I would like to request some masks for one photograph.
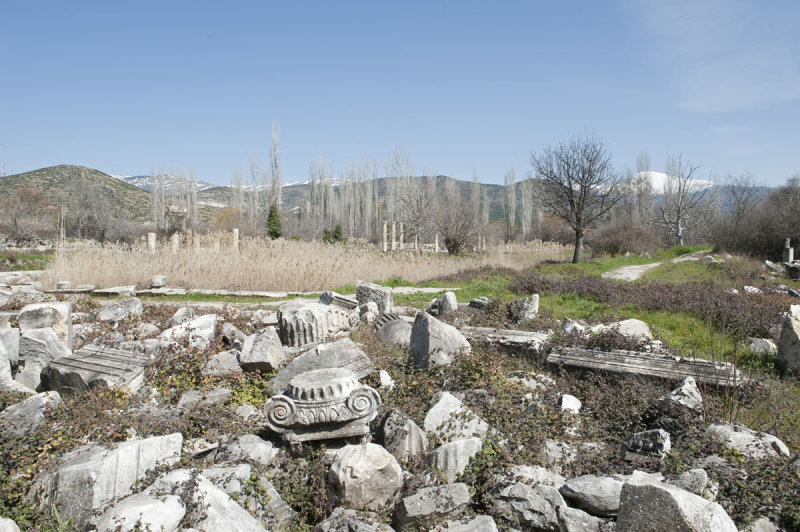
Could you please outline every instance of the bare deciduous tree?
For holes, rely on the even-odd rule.
[[[731,219],[730,232],[730,245],[733,249],[737,245],[744,222],[748,219],[762,201],[762,197],[756,185],[755,177],[751,174],[746,173],[739,176],[734,177],[730,175],[726,178],[729,199],[728,212]]]
[[[540,154],[531,153],[531,164],[535,174],[539,181],[534,188],[537,200],[546,210],[567,222],[575,234],[575,248],[572,263],[579,263],[585,230],[594,222],[603,216],[615,205],[619,202],[621,196],[620,177],[612,168],[611,157],[604,143],[594,135],[585,135],[546,149]]]
[[[445,247],[449,254],[458,254],[477,236],[480,227],[479,212],[479,206],[470,201],[469,197],[463,193],[457,181],[448,179],[443,182],[440,192],[437,194],[438,202],[433,211],[433,221],[437,232],[442,235]]]
[[[512,167],[504,176],[505,191],[504,202],[504,207],[506,226],[505,236],[507,241],[511,241],[513,238],[514,228],[516,217],[516,200],[515,177],[515,172]]]
[[[670,157],[667,162],[664,198],[658,208],[655,223],[665,229],[678,245],[683,246],[685,241],[686,232],[708,223],[715,203],[713,193],[709,187],[699,186],[695,179],[699,166],[684,161],[680,155],[676,158]]]

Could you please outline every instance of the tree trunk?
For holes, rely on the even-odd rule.
[[[573,258],[572,263],[576,264],[580,262],[581,253],[582,247],[582,243],[584,234],[582,230],[576,230],[575,235],[575,246]]]
[[[683,246],[684,244],[683,234],[681,224],[679,219],[676,223],[676,227],[677,229],[676,233],[677,239],[677,245],[679,246]]]

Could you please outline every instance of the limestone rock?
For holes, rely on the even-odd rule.
[[[153,275],[150,280],[150,289],[162,288],[167,285],[167,276],[163,275]]]
[[[195,319],[196,317],[194,308],[189,307],[180,307],[167,322],[167,327],[172,327],[184,324]]]
[[[247,338],[247,336],[235,326],[231,323],[227,322],[223,324],[221,332],[223,338],[223,342],[227,345],[235,348],[241,350]]]
[[[741,532],[782,532],[782,530],[774,523],[767,518],[762,517],[748,524]]]
[[[113,499],[129,495],[134,484],[144,478],[147,471],[163,464],[172,465],[180,459],[183,438],[180,433],[124,442],[111,449],[99,445],[82,447],[62,457],[58,470],[42,477],[43,496],[40,500],[45,508],[55,504],[61,516],[72,516],[75,528],[81,528],[88,524],[96,510],[101,510]]]
[[[411,419],[401,414],[397,411],[392,411],[383,423],[383,445],[392,455],[399,460],[406,460],[413,456],[426,453],[428,445],[427,434]]]
[[[388,342],[398,345],[410,345],[412,329],[412,325],[403,319],[391,313],[385,313],[380,316],[376,322],[376,330],[379,336]]]
[[[570,507],[565,505],[558,505],[556,508],[556,514],[559,525],[559,532],[599,532],[602,521],[599,519],[579,509]]]
[[[587,324],[580,320],[574,320],[566,316],[562,322],[561,332],[565,334],[584,334],[588,328]]]
[[[336,507],[329,517],[314,528],[314,532],[394,532],[393,528],[381,522],[373,512],[361,512],[354,510],[341,507]]]
[[[698,468],[686,471],[676,480],[671,483],[680,488],[705,498],[712,501],[715,500],[718,493],[718,483],[710,481],[707,473],[704,469]]]
[[[111,322],[116,322],[126,320],[141,315],[143,311],[143,306],[140,300],[134,296],[124,299],[103,305],[96,314],[100,321]]]
[[[555,509],[558,499],[563,504],[562,498],[554,499],[552,493],[548,493],[541,489],[546,487],[532,487],[522,483],[517,483],[500,488],[495,488],[490,495],[492,505],[496,513],[504,516],[514,528],[525,530],[558,530],[558,520]]]
[[[234,375],[243,372],[239,364],[238,359],[239,352],[236,350],[230,350],[221,352],[211,356],[209,360],[203,368],[203,375],[210,375],[222,377]]]
[[[16,404],[9,406],[0,413],[0,427],[2,427],[2,432],[20,435],[29,433],[36,429],[44,420],[46,415],[50,412],[55,410],[63,404],[60,395],[54,390],[34,395]]]
[[[282,344],[277,332],[273,327],[267,327],[259,332],[246,338],[242,351],[239,357],[239,364],[244,371],[258,371],[265,372],[276,371],[280,369],[288,363],[290,358],[287,351]]]
[[[12,362],[17,362],[19,359],[20,328],[0,328],[0,357],[5,358]]]
[[[380,315],[381,315],[378,310],[377,304],[373,302],[369,302],[359,306],[358,309],[360,321],[363,323],[372,323],[379,319]]]
[[[685,532],[713,531],[718,532],[737,532],[736,526],[722,507],[697,495],[668,484],[640,477],[635,472],[633,477],[623,485],[620,496],[620,502],[617,520],[617,532],[638,532],[644,530],[667,530]]]
[[[567,480],[561,475],[541,466],[536,466],[516,465],[511,468],[510,474],[517,480],[532,486],[541,485],[551,486],[557,489],[564,485]]]
[[[36,393],[34,390],[16,381],[12,377],[10,363],[8,359],[0,356],[0,391],[6,391],[31,395]]]
[[[330,326],[330,318],[328,306],[320,303],[312,303],[300,301],[294,301],[284,304],[279,308],[277,317],[279,322],[280,338],[284,345],[291,347],[300,347],[309,343],[322,342],[327,339]]]
[[[437,532],[497,532],[498,529],[493,518],[487,515],[482,515],[469,519],[465,518],[460,520],[454,520],[448,521],[432,530]]]
[[[396,521],[400,529],[415,528],[429,528],[435,523],[443,519],[455,516],[466,508],[470,501],[470,492],[466,484],[456,483],[435,487],[425,488],[410,496],[403,498],[396,506]]]
[[[272,442],[264,440],[257,435],[249,434],[241,436],[234,442],[226,446],[228,458],[233,461],[245,461],[254,463],[260,465],[266,465],[272,462],[279,452],[273,445]]]
[[[295,377],[310,370],[328,368],[344,368],[353,371],[357,379],[362,379],[376,370],[375,366],[363,351],[350,339],[343,339],[333,342],[319,345],[295,358],[279,371],[275,378],[269,381],[268,386],[273,395],[284,393],[287,389],[289,382]]]
[[[788,448],[780,439],[767,433],[752,430],[742,424],[711,424],[706,433],[717,438],[727,447],[738,451],[745,456],[755,459],[761,459],[769,457],[782,455],[787,457],[791,456]]]
[[[611,328],[615,330],[628,340],[642,342],[653,340],[653,335],[648,325],[643,321],[635,319],[629,319],[611,324]]]
[[[630,436],[625,442],[622,449],[623,459],[631,461],[640,459],[650,455],[654,455],[662,459],[670,452],[671,447],[670,434],[662,429],[655,429],[636,433]]]
[[[160,335],[160,339],[166,342],[176,342],[184,340],[188,338],[191,345],[202,349],[207,348],[214,339],[216,335],[217,314],[206,314],[180,325],[172,327],[166,330]]]
[[[209,480],[226,493],[237,500],[245,508],[261,519],[263,524],[269,525],[268,530],[283,530],[294,518],[296,513],[281,497],[271,482],[263,475],[254,476],[253,468],[248,464],[238,464],[231,466],[213,466],[202,471],[201,475]],[[250,495],[249,484],[256,483],[256,489],[268,497],[258,499]]]
[[[403,473],[396,459],[382,447],[376,444],[369,443],[364,445],[347,445],[335,453],[329,474],[329,480],[334,496],[341,504],[354,508],[383,509],[390,503],[403,483]]]
[[[12,519],[0,517],[0,532],[20,532],[20,530],[16,523]]]
[[[558,404],[563,411],[574,414],[578,414],[582,405],[581,401],[577,397],[567,394],[563,394],[559,399]]]
[[[391,391],[395,386],[395,381],[388,372],[384,370],[380,370],[379,373],[380,384],[381,382],[380,388],[384,390]]]
[[[33,329],[28,330],[21,335],[19,347],[19,360],[25,367],[17,373],[15,380],[20,383],[32,389],[39,387],[41,371],[53,360],[71,355],[70,350],[62,343],[53,329],[49,328]]]
[[[443,474],[447,483],[451,483],[455,482],[457,478],[466,468],[470,461],[483,447],[483,442],[480,438],[474,437],[469,438],[460,439],[449,442],[439,447],[431,453],[425,459],[425,464]]]
[[[235,501],[223,490],[195,470],[178,469],[165,474],[158,478],[146,492],[152,494],[189,492],[184,495],[192,506],[202,508],[201,512],[194,511],[190,518],[191,524],[195,529],[202,531],[218,531],[243,532],[264,529],[259,520],[251,515]]]
[[[208,390],[198,390],[194,389],[186,392],[180,398],[177,406],[180,408],[189,409],[213,406],[224,402],[232,395],[232,390],[224,387],[220,387]]]
[[[623,483],[610,477],[598,477],[594,475],[585,475],[568,480],[559,490],[564,497],[572,501],[579,507],[594,515],[603,516],[611,516],[616,515],[620,505],[620,495]]]
[[[489,430],[489,425],[461,403],[461,401],[449,392],[443,392],[438,395],[436,402],[427,413],[424,422],[424,429],[429,432],[433,432],[443,439],[453,439],[468,438],[487,434]]]
[[[433,316],[440,317],[445,315],[458,309],[458,304],[456,296],[454,292],[447,292],[435,298],[434,298],[427,310],[427,312]]]
[[[561,471],[560,464],[564,464],[573,462],[577,456],[577,451],[568,444],[564,442],[559,442],[551,439],[547,439],[543,449],[545,465],[552,466],[555,471]]]
[[[425,368],[431,365],[448,365],[452,363],[456,355],[471,353],[471,346],[464,336],[454,327],[444,323],[424,312],[418,312],[412,330],[410,344],[410,361],[417,367]]]
[[[393,310],[393,290],[388,287],[384,287],[376,284],[364,282],[359,280],[356,287],[356,298],[359,305],[371,302],[377,303],[379,313],[390,312]]]
[[[177,531],[186,513],[186,508],[180,496],[172,494],[154,494],[149,491],[145,491],[125,498],[114,505],[105,512],[101,516],[96,522],[98,530],[118,530],[122,531],[151,530]]]
[[[21,333],[24,333],[35,329],[52,328],[55,332],[60,342],[65,345],[68,349],[72,349],[73,345],[73,335],[71,314],[72,312],[72,304],[68,302],[61,302],[57,303],[42,303],[27,305],[20,310],[17,318]]]
[[[660,414],[674,416],[678,415],[683,411],[689,411],[697,413],[702,412],[702,397],[693,377],[689,376],[684,379],[680,385],[665,396],[661,398],[654,404],[652,409]]]
[[[778,354],[778,347],[772,340],[765,338],[748,338],[747,341],[748,350],[753,354],[765,356],[772,356]]]

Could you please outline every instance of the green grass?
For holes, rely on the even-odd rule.
[[[0,255],[0,271],[19,271],[42,270],[46,269],[49,264],[53,259],[54,255],[52,253],[34,254],[7,252],[2,252]]]
[[[534,268],[542,273],[568,276],[589,275],[600,275],[606,272],[625,266],[642,265],[657,262],[669,261],[679,256],[702,251],[711,251],[712,247],[704,246],[680,246],[658,251],[648,256],[636,256],[602,257],[575,264],[570,263],[544,264]]]

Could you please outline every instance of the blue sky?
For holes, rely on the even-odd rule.
[[[521,177],[529,170],[529,153],[590,130],[606,141],[618,168],[634,167],[638,153],[649,153],[654,170],[663,170],[668,154],[679,154],[702,167],[702,175],[751,172],[764,183],[775,186],[800,170],[800,1],[638,0],[535,2],[114,2],[51,2],[3,0],[0,4],[0,164],[8,175],[60,163],[80,164],[117,174],[148,174],[152,168],[193,170],[199,179],[227,184],[236,168],[246,169],[252,149],[267,163],[272,121],[280,122],[284,181],[306,180],[310,161],[323,155],[337,171],[368,156],[384,164],[396,148],[409,153],[417,174],[425,170],[469,180],[475,171],[483,182],[500,183],[510,167]]]

